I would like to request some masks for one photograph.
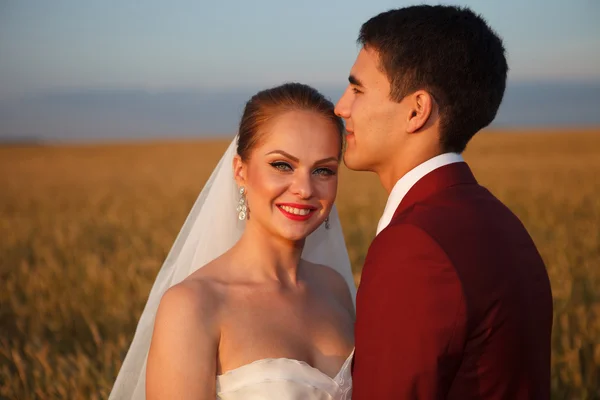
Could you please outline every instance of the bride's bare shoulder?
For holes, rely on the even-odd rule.
[[[224,294],[223,285],[218,275],[213,272],[217,270],[212,262],[192,274],[181,282],[173,286],[166,291],[161,299],[156,318],[156,326],[178,324],[189,328],[202,327],[203,331],[218,337],[219,323]]]
[[[220,295],[217,287],[208,279],[186,279],[167,290],[162,297],[157,312],[148,356],[147,373],[147,391],[156,394],[164,393],[167,388],[194,386],[199,391],[212,387],[217,369],[216,363],[220,332],[220,321],[222,316]]]
[[[212,285],[201,280],[186,280],[168,289],[163,296],[160,302],[157,313],[155,330],[160,325],[170,326],[177,325],[188,328],[201,327],[204,332],[209,333],[214,333],[216,338],[218,332],[219,296]]]

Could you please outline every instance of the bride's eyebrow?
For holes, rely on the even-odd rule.
[[[299,162],[299,160],[298,158],[293,156],[286,152],[281,150],[276,150],[269,152],[265,155],[277,154],[281,155],[295,162]]]
[[[339,161],[337,157],[329,157],[324,159],[316,161],[314,164],[316,165],[323,164],[330,162],[335,162],[337,163]]]
[[[297,163],[300,161],[297,157],[295,157],[284,151],[280,150],[273,150],[275,151],[268,152],[266,155],[278,154],[283,156]],[[329,157],[324,159],[316,161],[314,164],[316,165],[326,163],[332,161],[338,162],[339,161],[337,157]]]

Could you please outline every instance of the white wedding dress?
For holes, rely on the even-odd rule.
[[[272,358],[259,360],[227,372],[222,375],[217,376],[217,399],[228,400],[273,400],[277,399],[294,400],[350,400],[352,390],[351,367],[353,352],[346,360],[337,375],[333,378],[304,362],[286,358]]]
[[[192,273],[224,253],[235,244],[243,232],[246,223],[237,219],[238,189],[233,177],[233,159],[236,153],[236,140],[234,139],[228,148],[198,197],[175,242],[157,276],[138,324],[133,340],[109,397],[109,400],[144,400],[147,355],[151,341],[155,317],[162,296],[171,287],[179,283]],[[259,360],[216,377],[217,389],[217,398],[226,400],[255,399],[291,400],[302,399],[311,400],[332,399],[337,400],[350,399],[351,393],[350,355],[336,376],[332,378],[303,362],[284,358]],[[307,237],[302,255],[303,259],[316,264],[327,265],[340,273],[347,283],[354,301],[356,293],[353,277],[338,214],[334,206],[329,216],[329,230],[322,226]]]

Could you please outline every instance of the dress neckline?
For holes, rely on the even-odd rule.
[[[354,348],[340,368],[335,377],[332,377],[315,367],[304,361],[299,360],[295,359],[282,357],[278,358],[267,358],[259,359],[243,365],[239,367],[229,370],[222,374],[217,376],[218,380],[232,375],[252,367],[266,363],[280,362],[284,362],[291,363],[305,367],[310,369],[332,381],[337,381],[348,365],[351,361],[354,354]]]

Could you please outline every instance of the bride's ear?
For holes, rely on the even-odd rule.
[[[247,171],[246,165],[243,161],[239,155],[235,155],[233,159],[233,164],[234,178],[239,188],[246,185],[246,175]]]

